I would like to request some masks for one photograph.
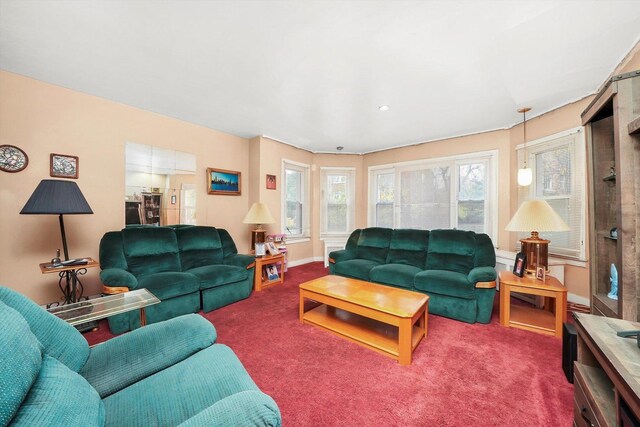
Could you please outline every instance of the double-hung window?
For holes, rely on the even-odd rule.
[[[496,242],[497,216],[497,203],[495,202],[497,191],[496,167],[497,163],[497,150],[474,154],[432,159],[373,167],[369,169],[369,224],[377,227],[422,229],[455,228],[486,233]]]
[[[309,165],[283,160],[283,172],[284,182],[282,188],[282,198],[283,202],[282,213],[282,231],[290,238],[309,238],[310,210],[309,183]]]
[[[551,241],[549,245],[549,253],[584,260],[585,212],[584,190],[585,180],[584,166],[585,162],[585,145],[583,128],[578,128],[526,143],[526,155],[524,146],[518,146],[518,154],[519,164],[523,163],[525,154],[533,173],[533,183],[526,187],[518,187],[518,194],[519,204],[526,200],[537,199],[544,199],[567,224],[571,230],[564,232],[540,232],[540,236]],[[519,233],[518,239],[526,237],[530,233]]]
[[[334,235],[348,235],[354,228],[355,204],[355,169],[351,168],[326,168],[322,167],[320,171],[321,179],[321,213],[320,217],[321,223],[321,235],[325,236]]]

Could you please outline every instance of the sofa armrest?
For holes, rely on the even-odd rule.
[[[87,361],[79,372],[98,392],[101,398],[103,398],[190,357],[195,353],[212,345],[218,336],[212,324],[197,314],[189,314],[143,327],[114,338],[92,348]]]
[[[473,283],[482,282],[495,282],[497,275],[495,268],[486,266],[481,267],[476,267],[471,270],[468,274],[468,278],[469,282]]]
[[[182,423],[178,427],[221,426],[266,426],[281,427],[281,415],[277,405],[271,397],[258,390],[249,390],[233,394],[218,401]]]
[[[330,252],[329,255],[329,262],[333,264],[337,262],[345,261],[351,259],[355,258],[355,251],[348,250],[346,249],[342,249],[344,250],[339,250]]]
[[[111,288],[120,288],[125,287],[131,289],[136,289],[138,282],[135,276],[129,272],[123,269],[117,268],[105,268],[100,273],[100,279],[105,286]],[[112,293],[118,293],[116,292],[109,292]]]
[[[255,257],[250,255],[240,254],[230,254],[229,256],[225,257],[223,261],[225,265],[231,265],[235,266],[244,267],[248,269],[252,268],[255,264]]]

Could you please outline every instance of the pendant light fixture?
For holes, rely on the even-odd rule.
[[[527,166],[527,162],[528,154],[526,150],[526,113],[532,109],[529,107],[525,107],[517,110],[518,112],[523,114],[523,136],[524,158],[524,168],[520,168],[518,171],[517,181],[519,186],[529,186],[532,182],[532,169]]]

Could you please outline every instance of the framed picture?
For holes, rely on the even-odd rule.
[[[536,270],[536,277],[539,281],[540,280],[544,281],[546,276],[545,267],[537,267]]]
[[[262,256],[266,255],[265,247],[265,243],[255,243],[255,256]]]
[[[268,280],[277,280],[279,279],[279,275],[275,264],[271,264],[273,265],[265,266],[266,272],[266,276]]]
[[[270,255],[278,255],[280,252],[273,242],[267,242],[265,244]]]
[[[513,274],[514,274],[519,277],[523,277],[525,269],[526,263],[526,256],[523,252],[519,252],[516,256],[514,263]]]
[[[266,189],[275,190],[276,190],[276,176],[267,174],[266,177]]]
[[[76,156],[67,155],[51,153],[50,156],[50,177],[57,177],[77,179],[79,175],[79,158]]]
[[[235,195],[237,196],[241,195],[241,173],[238,171],[234,171],[211,168],[207,168],[207,188],[208,194],[229,195]]]

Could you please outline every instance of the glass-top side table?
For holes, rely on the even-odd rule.
[[[140,316],[141,326],[146,325],[145,307],[160,303],[159,299],[146,289],[139,289],[131,291],[87,300],[51,308],[46,310],[64,320],[73,326],[100,319],[137,309],[140,309]]]

